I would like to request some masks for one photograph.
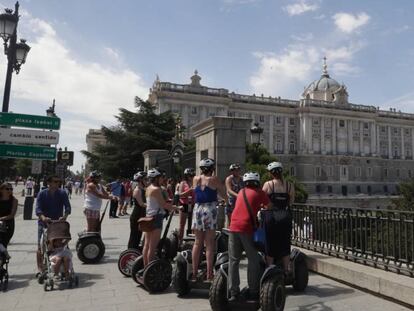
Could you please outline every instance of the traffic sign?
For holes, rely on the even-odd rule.
[[[0,141],[4,142],[8,142],[20,144],[48,145],[55,144],[59,143],[59,133],[57,132],[48,131],[30,130],[26,129],[6,128],[0,128]]]
[[[37,174],[41,174],[42,172],[42,160],[34,159],[32,161],[31,173],[35,175]]]
[[[15,158],[23,158],[38,159],[55,160],[56,156],[56,148],[44,147],[36,146],[14,145],[0,144],[0,157]]]
[[[72,166],[73,164],[74,156],[74,152],[72,151],[58,151],[57,158],[57,162],[60,164],[64,164],[68,166]]]
[[[19,114],[2,112],[0,115],[0,125],[14,126],[31,128],[35,128],[56,130],[60,130],[60,118],[55,117],[41,116],[35,115]]]

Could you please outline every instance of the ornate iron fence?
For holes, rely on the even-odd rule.
[[[393,210],[386,210],[330,207],[296,204],[292,207],[294,222],[294,228],[292,238],[292,244],[300,247],[338,257],[382,269],[414,277],[414,212],[409,212]]]

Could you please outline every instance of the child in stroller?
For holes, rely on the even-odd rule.
[[[67,245],[71,239],[70,230],[70,224],[66,221],[53,221],[48,224],[43,234],[42,249],[45,270],[39,279],[39,283],[44,283],[44,287],[45,291],[53,289],[55,281],[61,283],[67,282],[70,289],[73,285],[78,286],[78,277],[75,275],[72,263],[72,253]]]

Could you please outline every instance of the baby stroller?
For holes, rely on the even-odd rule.
[[[9,277],[8,270],[8,265],[10,257],[5,247],[2,243],[1,238],[0,241],[0,291],[5,291],[7,290]],[[7,232],[7,227],[5,222],[1,221],[0,222],[0,235],[3,233]]]
[[[70,224],[65,221],[55,221],[48,224],[44,230],[41,243],[41,247],[43,258],[43,264],[44,270],[38,280],[40,284],[44,284],[44,290],[46,291],[54,289],[55,282],[61,289],[66,283],[68,288],[77,287],[79,283],[79,280],[74,271],[72,263],[72,254],[68,246],[69,241],[71,240],[70,229]],[[55,274],[56,257],[65,257],[66,259],[68,271],[68,275],[65,275],[65,263],[63,259],[60,265],[59,273]]]

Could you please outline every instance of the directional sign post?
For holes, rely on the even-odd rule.
[[[59,132],[46,131],[32,130],[27,129],[5,128],[0,128],[0,141],[5,142],[20,144],[46,145],[57,144],[59,141]]]
[[[36,159],[55,160],[56,156],[56,148],[36,146],[13,145],[9,145],[1,144],[0,147],[0,157],[13,158],[21,158]]]
[[[2,112],[0,115],[0,125],[15,126],[20,127],[35,128],[55,130],[60,130],[60,118],[43,116],[31,115],[22,114],[8,113]]]

